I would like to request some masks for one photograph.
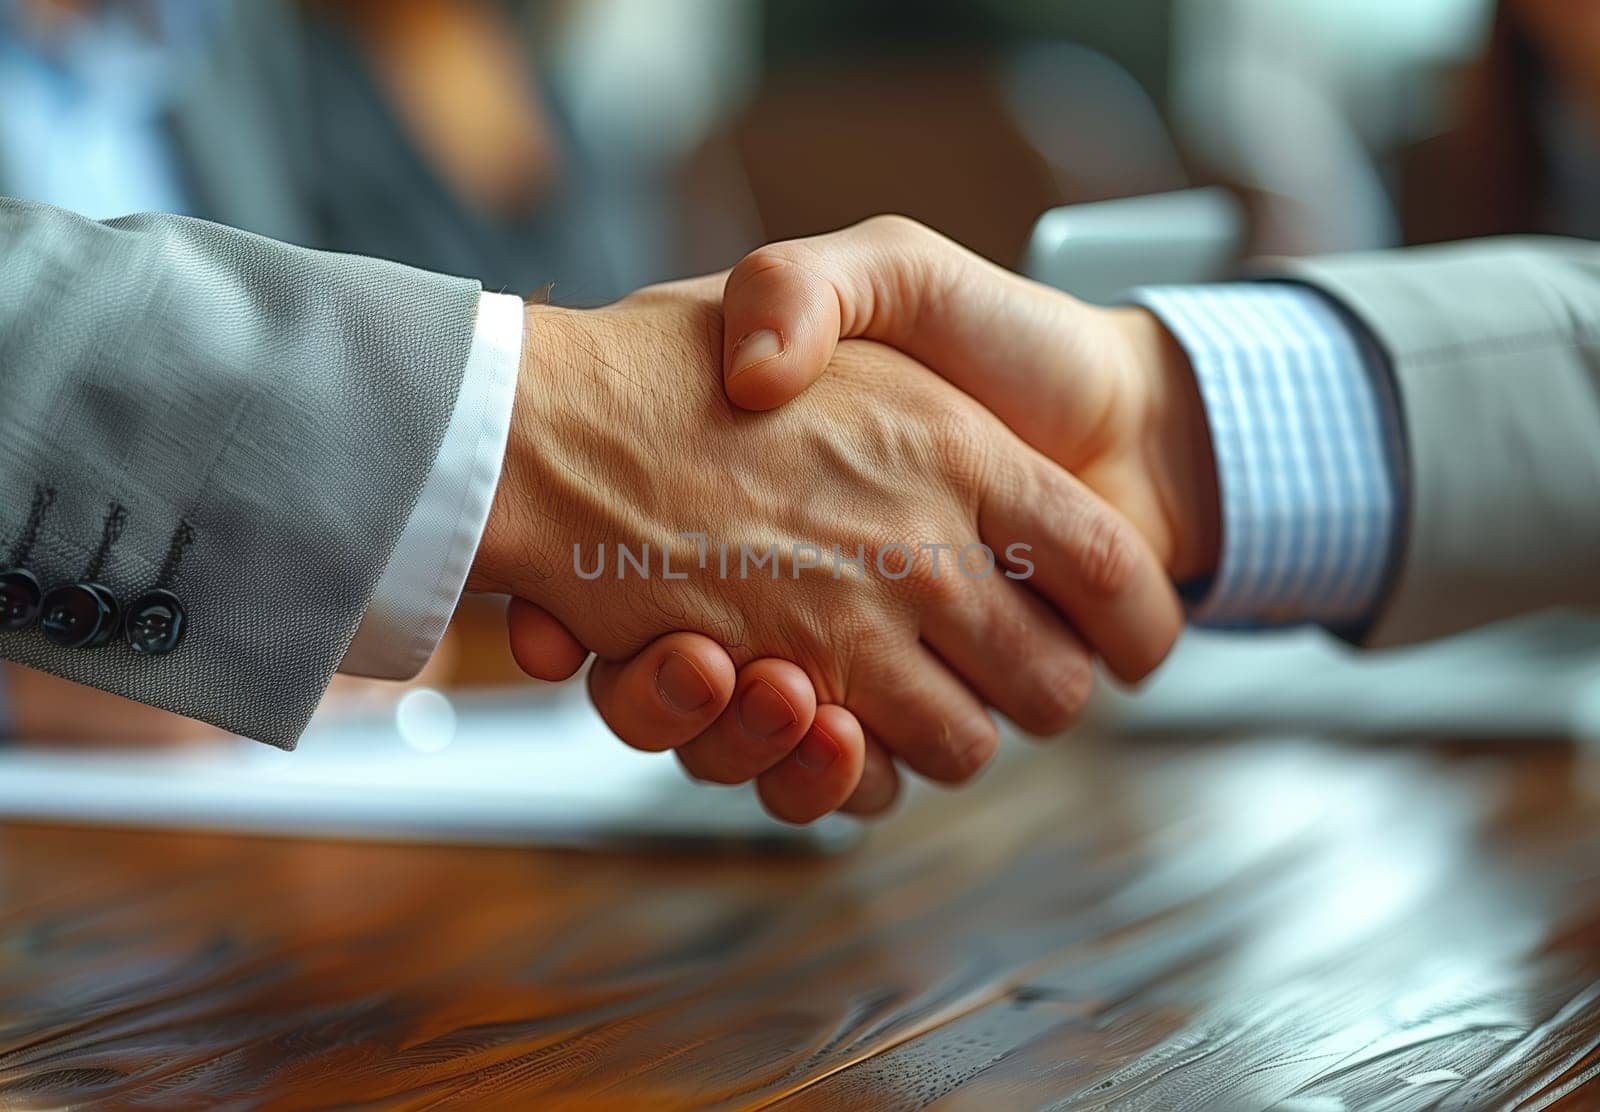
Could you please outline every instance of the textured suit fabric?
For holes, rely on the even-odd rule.
[[[1374,645],[1405,643],[1439,636],[1518,613],[1561,605],[1600,609],[1600,245],[1575,240],[1515,238],[1272,265],[1271,269],[1304,280],[1343,303],[1370,330],[1392,367],[1407,447],[1410,482],[1408,520],[1397,577],[1368,639]]]
[[[120,640],[93,650],[57,649],[34,630],[0,635],[0,656],[285,747],[293,746],[343,655],[428,472],[454,405],[473,332],[479,285],[371,259],[310,251],[204,222],[171,216],[134,216],[98,224],[48,206],[0,199],[0,532],[9,547],[22,531],[36,485],[56,490],[29,562],[47,586],[79,579],[93,556],[112,502],[125,506],[128,520],[98,579],[126,601],[155,583],[180,520],[195,532],[171,585],[188,606],[190,634],[169,657],[138,657]]]

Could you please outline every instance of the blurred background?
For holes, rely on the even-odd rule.
[[[1595,129],[1586,117],[1600,97],[1600,12],[1580,0],[1259,0],[927,0],[916,5],[833,0],[0,0],[0,186],[101,217],[142,210],[182,211],[313,246],[377,254],[527,292],[553,282],[556,301],[600,303],[647,282],[723,267],[761,241],[830,229],[882,210],[908,213],[999,261],[1016,264],[1036,216],[1057,205],[1225,183],[1252,203],[1256,250],[1335,250],[1510,229],[1585,231]]]
[[[1600,4],[1576,0],[924,0],[916,4],[842,0],[0,0],[0,191],[104,217],[148,209],[193,214],[306,245],[382,256],[569,305],[597,305],[649,282],[725,268],[759,242],[830,230],[882,211],[909,214],[1006,266],[1022,266],[1036,222],[1048,210],[1176,193],[1208,200],[1178,213],[1212,244],[1203,264],[1143,255],[1131,280],[1219,277],[1247,254],[1343,251],[1513,231],[1600,235]],[[7,674],[7,729],[14,738],[106,741],[205,736],[201,728],[16,669]],[[472,599],[423,683],[439,689],[518,686],[494,604]],[[1600,639],[1581,626],[1538,638],[1559,645],[1573,677],[1593,679]],[[364,713],[402,700],[402,690],[341,681],[329,699]],[[1164,728],[1225,697],[1182,695],[1182,661],[1156,720]],[[1495,688],[1501,709],[1554,705],[1546,666],[1539,686]],[[1068,213],[1113,213],[1110,242],[1139,233],[1141,208],[1068,209]],[[1472,644],[1468,658],[1489,675],[1525,652]],[[1105,276],[1068,269],[1057,283],[1091,296]],[[1056,248],[1033,237],[1032,269],[1048,271]],[[1448,686],[1428,696],[1435,709],[1455,698]],[[1321,696],[1334,708],[1349,702],[1341,690]]]

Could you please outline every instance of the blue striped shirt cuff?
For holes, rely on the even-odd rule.
[[[1130,300],[1153,311],[1172,332],[1191,360],[1210,427],[1221,498],[1222,538],[1218,572],[1191,609],[1195,621],[1218,625],[1260,625],[1314,622],[1345,631],[1369,623],[1384,594],[1401,525],[1405,490],[1397,408],[1386,371],[1375,348],[1332,302],[1310,288],[1282,283],[1249,283],[1196,287],[1147,287],[1132,292]]]

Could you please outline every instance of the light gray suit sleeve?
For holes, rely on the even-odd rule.
[[[1376,646],[1432,638],[1510,615],[1555,606],[1600,608],[1600,244],[1532,238],[1475,241],[1457,245],[1274,265],[1336,298],[1371,330],[1393,369],[1408,450],[1410,508],[1398,576],[1370,636]]]
[[[193,531],[169,586],[187,605],[189,634],[175,652],[159,657],[137,655],[119,638],[99,648],[71,650],[49,644],[36,628],[0,635],[0,656],[281,746],[292,747],[334,673],[429,471],[454,405],[473,333],[479,286],[376,260],[311,251],[188,218],[147,215],[96,223],[44,205],[0,199],[0,511],[1,563],[9,563],[37,488],[56,492],[26,561],[46,586],[81,580],[99,545],[112,504],[123,506],[126,521],[97,578],[125,602],[157,583],[180,521]]]

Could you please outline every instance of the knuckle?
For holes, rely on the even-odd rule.
[[[1113,597],[1121,594],[1131,586],[1137,573],[1139,561],[1139,542],[1126,522],[1108,511],[1097,509],[1089,514],[1084,522],[1078,561],[1082,581],[1088,591],[1100,597]]]
[[[1003,590],[988,598],[981,628],[983,640],[1007,668],[1022,668],[1029,662],[1038,643],[1039,633],[1035,611],[1022,604],[1013,591]]]
[[[872,682],[881,674],[897,675],[904,670],[908,645],[912,638],[889,626],[874,623],[858,627],[854,639],[846,643],[850,645],[850,669],[846,685],[846,689],[855,689]]]
[[[861,223],[860,228],[875,238],[902,242],[923,240],[931,231],[924,225],[914,219],[898,213],[884,213],[872,216]]]
[[[919,609],[945,611],[957,607],[965,595],[965,584],[955,564],[956,552],[947,548],[933,551],[912,548],[912,559],[909,573],[904,577],[903,586],[909,597],[917,601]],[[896,554],[891,560],[900,558]]]
[[[986,715],[979,715],[971,719],[949,726],[944,751],[930,775],[941,782],[956,784],[968,782],[989,763],[998,748],[998,735],[993,723]]]
[[[1175,617],[1170,623],[1153,627],[1149,637],[1142,642],[1144,652],[1142,658],[1119,675],[1120,679],[1133,684],[1141,682],[1160,666],[1170,653],[1182,630],[1182,621]]]
[[[933,444],[946,475],[957,490],[970,495],[983,488],[991,469],[994,442],[993,429],[979,410],[969,404],[944,406],[934,423],[932,430]]]
[[[1031,720],[1023,725],[1032,733],[1043,735],[1059,733],[1074,723],[1082,712],[1093,691],[1095,679],[1091,663],[1085,658],[1078,658],[1057,665],[1042,673],[1034,685],[1030,706]]]
[[[748,285],[766,282],[782,275],[794,265],[795,261],[791,247],[785,244],[767,244],[753,250],[738,262],[730,273],[725,286],[725,293],[733,293]]]

